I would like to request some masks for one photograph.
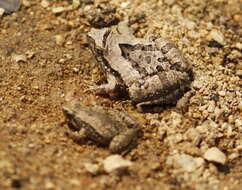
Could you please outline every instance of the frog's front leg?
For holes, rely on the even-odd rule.
[[[118,135],[114,137],[110,143],[109,148],[109,150],[113,153],[121,153],[123,155],[129,152],[136,144],[137,139],[138,129],[128,129],[122,132]]]
[[[98,94],[110,95],[108,96],[112,97],[115,97],[119,95],[117,94],[119,89],[119,83],[114,75],[110,73],[108,73],[107,76],[107,83],[97,86],[92,87],[87,90],[88,91],[93,91]]]

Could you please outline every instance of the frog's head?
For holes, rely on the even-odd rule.
[[[106,28],[105,28],[101,30],[96,29],[92,29],[87,35],[87,36],[91,49],[95,48],[99,48],[104,49],[106,44],[106,40],[109,35],[111,31],[110,29]]]

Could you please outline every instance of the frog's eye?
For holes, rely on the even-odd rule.
[[[123,56],[127,58],[128,57],[130,56],[130,53],[128,52],[132,51],[133,47],[131,45],[127,44],[119,44],[119,46],[121,50]]]

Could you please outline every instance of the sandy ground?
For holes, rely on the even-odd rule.
[[[194,189],[199,190],[210,189],[239,190],[242,186],[242,162],[241,158],[242,144],[242,125],[241,78],[242,74],[241,53],[242,49],[241,34],[241,2],[237,0],[185,0],[181,1],[171,0],[135,0],[131,1],[117,0],[106,1],[102,0],[83,0],[79,6],[72,6],[72,1],[50,1],[25,0],[18,12],[0,17],[0,175],[0,189],[54,189],[58,190],[77,189],[163,189],[176,190]],[[91,92],[83,92],[88,88],[103,81],[103,76],[88,48],[88,44],[85,35],[91,28],[109,26],[116,24],[128,14],[131,26],[135,31],[136,36],[141,37],[148,31],[158,35],[170,38],[179,48],[192,65],[195,79],[192,85],[196,93],[187,101],[187,109],[183,112],[175,107],[169,107],[160,113],[139,113],[129,100],[111,100],[110,98],[97,96]],[[142,124],[143,137],[139,139],[137,147],[123,158],[134,163],[124,172],[107,172],[100,168],[94,171],[86,166],[98,166],[111,153],[104,147],[100,147],[88,140],[76,143],[70,136],[70,132],[62,112],[62,107],[66,99],[73,96],[79,97],[87,104],[97,104],[112,108],[124,109]],[[204,155],[211,147],[216,147],[218,151],[213,159],[209,160]],[[226,162],[221,161],[221,157],[226,157]]]

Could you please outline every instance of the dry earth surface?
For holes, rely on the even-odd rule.
[[[242,161],[241,157],[242,145],[242,123],[241,80],[242,72],[241,53],[242,49],[241,34],[242,17],[240,0],[132,0],[81,0],[80,5],[77,1],[45,0],[23,0],[20,10],[10,15],[1,15],[0,20],[0,179],[0,189],[54,189],[58,190],[77,189],[154,189],[181,190],[190,189],[201,190],[208,189],[239,190],[242,186]],[[169,107],[159,113],[139,113],[129,100],[112,100],[107,97],[100,97],[86,90],[95,84],[103,82],[103,76],[88,48],[86,33],[93,27],[100,28],[116,24],[129,15],[130,25],[135,31],[135,36],[142,37],[148,32],[170,38],[182,51],[193,67],[195,79],[192,85],[196,93],[185,102],[187,108],[182,111],[175,107]],[[88,140],[75,141],[71,137],[71,132],[66,123],[62,111],[63,104],[73,96],[79,97],[85,105],[98,105],[125,110],[142,124],[143,135],[138,142],[138,146],[123,158],[132,162],[132,165],[123,171],[106,172],[102,167],[102,161],[111,155],[107,148],[98,146]]]

